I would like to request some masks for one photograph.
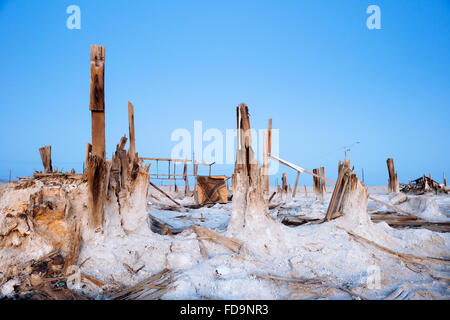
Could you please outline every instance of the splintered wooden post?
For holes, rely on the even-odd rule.
[[[91,71],[90,94],[90,106],[92,122],[92,154],[105,159],[105,119],[104,80],[105,50],[104,46],[91,45]]]
[[[130,138],[129,145],[129,157],[132,162],[135,158],[136,154],[135,149],[135,138],[134,117],[134,107],[132,103],[128,101],[128,111],[129,131],[129,140]]]
[[[264,185],[263,168],[259,166],[258,161],[256,161],[254,152],[251,146],[252,137],[248,107],[243,103],[236,107],[237,129],[237,146],[235,167],[232,177],[233,196],[232,205],[232,212],[227,229],[230,234],[238,233],[247,226],[257,221],[259,225],[262,220],[267,218],[269,210],[267,201],[264,196]]]
[[[49,173],[53,172],[52,166],[51,153],[51,146],[45,146],[39,149],[39,150],[41,158],[44,168],[44,173]]]
[[[292,196],[292,198],[295,198],[298,184],[300,175],[300,171],[297,172],[296,180]]]
[[[264,139],[263,148],[263,164],[264,184],[264,190],[266,195],[268,195],[269,191],[269,173],[268,175],[269,169],[269,132],[268,130],[264,130],[263,135]]]
[[[394,165],[394,161],[392,158],[388,158],[387,160],[387,164],[389,176],[388,191],[391,192],[399,192],[399,185],[397,173],[395,172]]]

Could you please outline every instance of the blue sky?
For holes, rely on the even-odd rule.
[[[216,128],[223,130],[235,127],[235,108],[241,101],[248,104],[253,128],[267,128],[267,118],[273,118],[273,127],[280,129],[280,157],[309,169],[325,165],[327,176],[336,178],[337,162],[343,158],[343,146],[361,141],[348,152],[358,176],[364,167],[366,185],[387,184],[386,158],[393,156],[401,183],[429,172],[439,181],[449,168],[450,70],[450,2],[446,0],[420,1],[381,0],[315,1],[284,0],[170,1],[118,1],[82,0],[58,1],[0,0],[0,79],[2,152],[0,156],[0,178],[7,179],[11,168],[15,177],[33,174],[33,169],[42,170],[38,147],[51,144],[54,167],[81,170],[85,154],[85,145],[90,139],[89,84],[90,74],[89,45],[106,45],[106,132],[107,154],[109,158],[121,136],[127,132],[127,101],[133,101],[135,108],[136,148],[141,156],[168,157],[175,143],[170,140],[172,131],[181,127],[192,131],[194,120],[203,120],[203,129]],[[66,8],[73,3],[81,8],[81,30],[66,29]],[[370,30],[366,28],[367,6],[377,4],[381,10],[381,30]],[[230,166],[216,166],[215,173],[231,173]],[[281,168],[278,177],[286,170],[291,184],[295,178],[293,170]],[[312,185],[312,177],[302,177],[300,184]]]

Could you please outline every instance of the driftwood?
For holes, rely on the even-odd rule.
[[[160,272],[140,282],[135,285],[127,287],[111,296],[110,297],[111,300],[156,300],[160,298],[170,290],[175,289],[172,285],[176,279],[176,274],[169,269],[165,269]]]
[[[241,249],[242,245],[239,241],[219,235],[208,229],[203,227],[198,226],[194,226],[193,229],[194,231],[200,238],[209,240],[217,244],[224,246],[232,251],[236,253],[239,253]]]
[[[450,261],[445,259],[430,257],[419,257],[414,255],[408,254],[404,254],[397,252],[393,250],[380,245],[372,241],[354,233],[341,227],[338,226],[336,227],[346,232],[357,241],[364,244],[365,243],[370,245],[382,251],[386,252],[399,258],[407,262],[415,264],[419,262],[421,263],[428,262],[445,265],[450,265]]]

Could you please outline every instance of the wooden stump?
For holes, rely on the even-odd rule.
[[[240,104],[237,108],[237,127],[238,131],[237,138],[237,150],[235,168],[234,174],[232,176],[233,197],[232,204],[232,212],[227,232],[236,233],[260,219],[265,219],[268,214],[268,201],[264,199],[264,183],[263,168],[259,168],[257,161],[254,158],[254,153],[251,146],[251,131],[248,108],[245,104]]]
[[[368,194],[367,189],[358,179],[355,173],[350,168],[350,162],[344,161],[343,163],[339,161],[339,175],[332,195],[325,219],[325,221],[329,221],[343,214],[347,220],[356,225],[370,221],[370,218],[367,214],[367,203],[369,195]]]
[[[51,173],[53,172],[51,156],[51,146],[45,146],[39,149],[39,150],[41,158],[44,168],[44,173]]]

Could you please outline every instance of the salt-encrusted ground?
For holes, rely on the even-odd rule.
[[[366,212],[360,210],[327,223],[288,227],[278,222],[285,214],[314,218],[323,218],[331,196],[332,188],[328,189],[324,200],[316,198],[311,189],[298,188],[296,199],[275,197],[271,204],[284,203],[269,212],[277,223],[255,225],[238,239],[244,244],[241,252],[237,254],[218,244],[203,239],[208,258],[202,256],[196,234],[187,228],[193,225],[205,226],[224,236],[231,213],[231,203],[178,212],[161,209],[160,204],[173,205],[170,201],[153,189],[148,192],[160,200],[148,195],[148,213],[173,228],[185,228],[182,233],[172,236],[153,233],[145,225],[136,232],[128,235],[111,233],[103,237],[94,237],[82,242],[78,263],[84,262],[80,271],[108,283],[134,284],[166,268],[177,271],[177,278],[173,290],[164,295],[162,299],[352,299],[351,295],[341,289],[349,289],[354,293],[370,299],[382,299],[390,296],[399,299],[450,299],[448,284],[450,276],[448,261],[450,254],[450,234],[434,232],[423,229],[393,229],[383,222],[376,224],[371,222]],[[399,206],[426,220],[435,221],[450,221],[450,195],[423,195],[419,196],[408,196],[408,200]],[[406,262],[369,244],[355,241],[347,232],[347,230],[397,252],[422,257],[433,257],[448,260],[442,263],[427,261],[417,264]],[[322,279],[319,283],[309,285],[263,278],[269,276],[300,279]],[[370,194],[383,201],[395,201],[387,192],[385,187],[369,187]],[[95,286],[87,284],[79,292],[100,299],[106,298],[105,294]],[[17,280],[13,278],[0,288],[0,296],[12,293]],[[369,199],[368,210],[381,211],[387,210]],[[171,194],[183,204],[192,204],[194,199]],[[2,205],[13,200],[15,193],[0,197]],[[129,267],[140,271],[135,274],[129,271]],[[23,253],[32,256],[35,252]]]
[[[278,223],[275,228],[262,225],[256,226],[243,238],[244,248],[240,254],[236,254],[224,247],[208,241],[204,241],[209,258],[202,257],[196,235],[188,230],[172,237],[144,231],[127,237],[111,238],[95,244],[82,245],[79,262],[89,258],[81,268],[83,272],[104,281],[114,280],[124,284],[132,284],[166,268],[179,271],[175,289],[164,295],[162,299],[351,299],[350,294],[332,287],[341,286],[370,299],[382,299],[393,293],[399,299],[450,299],[448,284],[450,273],[448,265],[426,261],[422,264],[406,263],[397,257],[367,244],[362,244],[354,240],[345,229],[395,251],[422,257],[433,257],[447,259],[450,255],[450,234],[418,229],[396,230],[384,223],[372,224],[365,212],[357,212],[352,219],[340,218],[328,223],[290,227]],[[232,203],[182,212],[162,210],[158,207],[158,201],[149,196],[149,214],[175,228],[185,228],[195,224],[207,227],[225,236]],[[280,214],[286,214],[319,218],[324,217],[332,191],[331,187],[324,200],[316,199],[311,189],[299,188],[295,200],[287,199],[287,203],[270,211],[271,216],[277,220]],[[450,221],[450,195],[425,195],[414,197],[401,205],[420,217],[433,221]],[[277,281],[258,277],[253,274],[292,278],[324,278],[322,285],[307,286],[284,281]],[[390,201],[385,187],[371,187],[368,192],[383,201]],[[171,204],[169,200],[151,189],[151,193],[160,199],[160,203]],[[102,299],[102,293],[86,286],[85,291]],[[368,209],[381,211],[386,210],[369,200]],[[181,199],[175,195],[183,204],[193,204],[193,198]],[[130,273],[125,264],[136,270],[144,266],[136,275]],[[275,203],[283,199],[274,197]]]

